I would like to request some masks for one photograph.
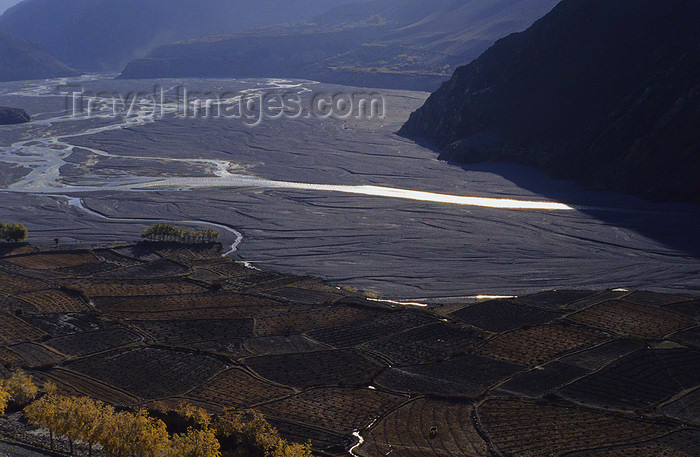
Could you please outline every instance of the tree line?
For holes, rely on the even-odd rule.
[[[47,382],[42,396],[35,400],[38,390],[31,377],[18,370],[8,380],[0,381],[0,415],[4,412],[10,401],[17,407],[24,407],[25,415],[30,424],[49,430],[51,451],[55,449],[55,439],[67,440],[71,455],[76,455],[76,442],[86,443],[90,457],[94,448],[99,445],[105,452],[117,457],[221,457],[222,443],[240,457],[311,457],[311,445],[287,443],[259,412],[227,410],[215,418],[201,408],[183,402],[175,410],[164,407],[156,413],[166,418],[170,416],[169,426],[160,418],[155,417],[145,410],[118,410],[111,406],[88,397],[74,397],[59,395],[55,385]],[[172,415],[185,425],[181,433],[169,431],[168,426],[176,428],[173,424]]]
[[[3,239],[9,242],[17,242],[26,240],[28,235],[28,231],[24,225],[16,223],[5,224],[0,221],[0,239]]]
[[[199,231],[182,228],[169,224],[161,223],[157,223],[145,229],[141,236],[152,241],[168,241],[191,242],[209,242],[214,241],[219,238],[219,233],[210,229]]]

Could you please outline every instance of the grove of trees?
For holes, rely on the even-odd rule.
[[[28,404],[36,397],[38,390],[31,377],[27,375],[23,372],[18,370],[13,373],[7,380],[0,380],[0,413],[4,412],[10,402],[20,408]]]
[[[86,443],[89,456],[98,444],[106,453],[118,457],[222,457],[222,443],[234,451],[234,455],[244,457],[311,457],[311,445],[290,443],[281,438],[276,429],[270,425],[260,413],[255,411],[227,411],[213,419],[205,410],[185,403],[169,413],[174,413],[186,427],[185,433],[169,433],[165,421],[151,416],[144,408],[134,411],[118,409],[88,397],[70,397],[57,394],[55,385],[48,383],[44,386],[45,393],[35,401],[38,390],[31,377],[18,370],[8,379],[0,382],[0,415],[4,412],[9,403],[22,408],[29,423],[49,430],[51,451],[55,449],[55,439],[67,440],[71,455],[76,455],[76,442]]]
[[[111,406],[87,397],[66,397],[52,393],[48,393],[24,409],[27,419],[32,423],[50,431],[52,449],[54,445],[54,436],[62,436],[68,441],[71,455],[74,455],[74,442],[81,441],[88,444],[88,451],[90,456],[94,446],[98,444],[108,453],[117,457],[137,456],[142,457],[221,457],[220,446],[213,430],[208,427],[201,430],[191,428],[184,434],[176,434],[171,438],[163,421],[151,417],[144,409],[133,412],[127,410],[117,411]]]
[[[17,242],[26,240],[28,235],[28,231],[24,225],[15,223],[5,224],[0,221],[0,239],[3,239],[9,242]]]
[[[158,223],[148,227],[141,235],[142,238],[146,238],[153,241],[168,241],[191,242],[209,242],[214,241],[219,237],[219,233],[210,229],[199,231],[186,229],[163,223]]]

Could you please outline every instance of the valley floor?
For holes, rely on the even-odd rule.
[[[464,169],[438,160],[435,151],[394,134],[428,94],[420,92],[381,91],[290,80],[114,80],[109,76],[92,75],[80,78],[0,84],[0,104],[25,107],[34,120],[26,125],[0,128],[0,219],[27,224],[34,242],[93,243],[134,240],[145,225],[156,220],[216,225],[228,246],[236,244],[236,257],[258,267],[293,274],[309,274],[392,298],[423,302],[460,302],[464,296],[526,294],[552,288],[602,289],[620,287],[682,293],[700,292],[700,241],[694,231],[700,223],[700,208],[688,205],[654,204],[621,195],[583,191],[566,182],[557,182],[531,169],[501,164],[485,164]],[[83,88],[86,92],[147,93],[160,86],[170,96],[178,90],[219,93],[226,90],[249,94],[290,92],[308,98],[315,94],[377,93],[385,98],[385,117],[361,120],[311,117],[268,119],[253,128],[237,120],[176,117],[173,105],[166,105],[163,117],[72,117],[66,110],[65,85]]]

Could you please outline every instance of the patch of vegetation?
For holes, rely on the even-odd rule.
[[[4,239],[8,242],[13,242],[15,243],[26,240],[28,236],[28,231],[24,225],[16,223],[11,223],[7,224],[0,222],[0,239]]]
[[[149,226],[140,236],[149,240],[166,241],[193,242],[211,242],[215,240],[219,237],[219,233],[210,229],[199,231],[191,230],[174,226],[169,224],[160,223]]]
[[[30,403],[36,396],[38,392],[36,385],[32,382],[32,377],[27,375],[23,371],[19,370],[13,373],[7,380],[0,380],[0,412],[4,412],[5,408],[9,405],[21,408]]]
[[[55,437],[62,438],[68,442],[71,455],[76,455],[76,443],[81,442],[86,444],[90,455],[97,444],[107,452],[118,457],[132,456],[145,457],[219,457],[226,455],[261,457],[267,456],[282,457],[311,457],[311,445],[291,444],[282,439],[276,429],[271,426],[260,413],[255,411],[237,412],[228,411],[214,420],[205,410],[185,403],[172,410],[155,412],[171,425],[178,425],[177,432],[170,432],[168,426],[161,418],[152,416],[145,409],[117,411],[114,407],[88,397],[73,397],[58,395],[54,384],[48,383],[44,387],[46,392],[42,397],[26,406],[24,411],[29,423],[47,429],[50,435],[51,449],[55,449]],[[8,400],[13,398],[10,390],[0,385],[0,412],[4,412]],[[37,389],[29,377],[20,373],[24,386],[31,386],[35,395]]]

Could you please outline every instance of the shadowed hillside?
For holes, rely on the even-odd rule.
[[[38,45],[19,39],[4,33],[0,32],[0,81],[8,81],[62,77],[79,75],[78,72],[68,67],[50,55]]]
[[[700,132],[697,128],[700,114],[700,3],[689,0],[648,0],[642,1],[566,0],[528,30],[502,39],[475,61],[458,69],[452,79],[435,92],[401,129],[400,134],[431,140],[443,151],[441,158],[467,163],[487,161],[510,161],[536,166],[557,177],[573,179],[595,188],[628,192],[654,199],[697,200],[700,193]]]

